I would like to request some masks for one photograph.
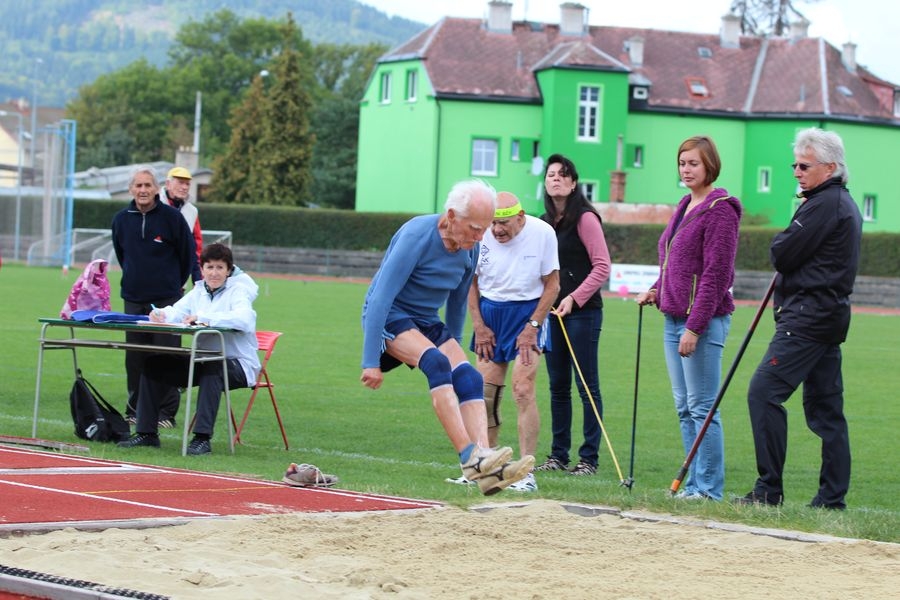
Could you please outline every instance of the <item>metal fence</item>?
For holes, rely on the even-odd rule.
[[[70,251],[68,265],[86,263],[96,259],[103,259],[108,261],[111,266],[119,267],[112,242],[110,229],[76,228],[72,230]],[[203,244],[222,243],[230,247],[233,239],[232,232],[224,230],[203,230]]]
[[[35,145],[41,150],[35,156],[32,170],[38,185],[23,187],[21,157],[16,187],[5,186],[0,195],[0,239],[5,255],[19,261],[24,253],[28,265],[55,266],[68,266],[66,261],[70,255],[71,234],[73,221],[76,124],[73,120],[64,120],[37,131],[42,140]]]

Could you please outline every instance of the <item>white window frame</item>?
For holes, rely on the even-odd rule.
[[[581,84],[578,89],[577,125],[576,140],[581,141],[595,142],[600,140],[600,107],[602,95],[602,88],[598,85],[593,85]],[[595,98],[585,97],[587,91],[588,95],[592,89],[595,93]]]
[[[497,176],[498,172],[498,142],[496,139],[484,138],[475,138],[472,140],[471,161],[471,174],[474,176]]]
[[[510,156],[510,160],[518,163],[521,159],[520,155],[521,149],[521,143],[519,139],[511,139]]]
[[[698,77],[689,77],[685,79],[690,96],[694,98],[709,98],[711,95],[707,84],[704,78]]]
[[[381,87],[380,88],[380,100],[381,104],[387,104],[391,103],[392,74],[389,72],[382,72],[380,78]]]
[[[877,199],[874,194],[864,194],[863,197],[862,215],[865,222],[874,222],[876,219]]]
[[[599,188],[598,183],[594,181],[582,181],[580,184],[582,188],[582,192],[587,200],[593,203],[597,202],[597,192]]]
[[[635,168],[642,168],[644,161],[644,149],[643,145],[634,145],[633,166]]]
[[[406,74],[406,102],[414,102],[417,100],[418,84],[418,71],[415,69],[409,69]]]
[[[771,175],[772,171],[771,167],[760,167],[758,173],[758,185],[757,192],[771,192]]]

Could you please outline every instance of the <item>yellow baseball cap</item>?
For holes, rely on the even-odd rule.
[[[167,178],[172,178],[174,177],[188,179],[193,179],[190,173],[185,167],[173,167],[168,173]]]

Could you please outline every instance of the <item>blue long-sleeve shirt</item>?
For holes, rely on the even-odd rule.
[[[415,217],[403,225],[395,234],[369,287],[362,311],[363,341],[362,368],[378,367],[383,349],[383,333],[386,324],[404,318],[411,318],[426,325],[440,323],[439,310],[446,305],[445,322],[454,338],[460,341],[465,318],[468,292],[473,276],[479,249],[479,243],[472,249],[453,252],[446,249],[438,231],[439,214]]]

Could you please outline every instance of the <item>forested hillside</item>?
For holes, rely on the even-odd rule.
[[[290,11],[306,39],[316,43],[328,41],[338,44],[364,44],[372,42],[392,46],[406,40],[425,25],[397,17],[389,18],[381,12],[352,0],[31,0],[26,2],[7,0],[0,3],[0,46],[3,50],[3,59],[0,63],[0,101],[23,97],[30,100],[36,90],[39,105],[61,107],[76,96],[80,86],[92,82],[100,75],[120,69],[142,57],[152,66],[163,66],[167,61],[167,53],[175,34],[185,22],[203,20],[208,14],[225,8],[242,18],[282,18]]]

